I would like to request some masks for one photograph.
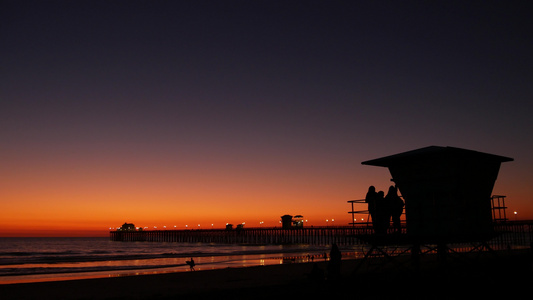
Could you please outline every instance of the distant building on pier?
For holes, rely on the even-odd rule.
[[[304,220],[302,215],[297,215],[293,216],[289,214],[281,216],[282,229],[304,228],[303,227]]]
[[[131,223],[124,223],[120,228],[119,226],[118,230],[123,231],[135,231],[136,229],[135,225]]]

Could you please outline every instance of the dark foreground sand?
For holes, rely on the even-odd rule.
[[[530,251],[493,254],[484,253],[480,256],[471,255],[449,256],[444,264],[434,256],[424,256],[418,268],[413,267],[412,261],[407,257],[390,261],[381,257],[368,260],[356,270],[360,260],[342,260],[341,278],[317,280],[308,277],[313,268],[313,263],[289,264],[190,272],[97,279],[73,280],[69,281],[0,285],[0,299],[193,299],[318,299],[319,297],[352,299],[359,298],[386,299],[401,297],[444,299],[451,299],[459,297],[488,297],[488,299],[517,296],[530,298],[533,285],[533,262]],[[327,274],[327,262],[321,261],[316,265]]]

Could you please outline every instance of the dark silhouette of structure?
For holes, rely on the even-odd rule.
[[[432,146],[377,159],[361,162],[365,165],[387,167],[392,175],[392,180],[400,191],[405,201],[406,230],[408,235],[419,240],[428,241],[434,240],[452,242],[487,237],[493,235],[492,219],[491,194],[502,162],[512,161],[512,158],[505,157],[469,150],[451,147]]]
[[[283,230],[284,229],[288,229],[292,228],[292,215],[284,215],[282,216],[281,217],[281,221]]]
[[[393,213],[385,217],[380,216],[379,196],[371,217],[376,216],[377,227],[373,236],[358,236],[370,244],[370,249],[365,254],[365,258],[370,256],[374,251],[391,259],[385,248],[390,245],[409,245],[415,268],[418,264],[421,246],[435,247],[439,256],[444,262],[449,249],[448,245],[454,243],[478,243],[473,249],[478,250],[488,248],[488,241],[495,236],[493,217],[493,203],[494,199],[491,195],[502,162],[512,161],[512,158],[452,147],[432,146],[372,160],[361,162],[365,165],[387,167],[396,186],[391,186],[382,208],[394,208],[393,202],[398,203],[397,212],[394,218],[395,233],[399,232],[400,199],[392,200],[397,197],[396,188],[400,191],[405,202],[405,234],[388,235],[383,226],[388,227]],[[354,213],[353,204],[356,200],[352,202],[352,216]],[[382,218],[388,219],[381,223]]]
[[[493,195],[491,199],[492,200],[493,218],[493,222],[506,222],[508,219],[506,213],[507,206],[505,204],[505,200],[506,196],[498,195]]]
[[[301,215],[295,215],[294,217],[291,215],[286,214],[286,215],[281,216],[281,221],[283,230],[284,229],[288,229],[303,228],[303,222],[304,224],[303,216]]]
[[[301,215],[295,215],[293,218],[293,227],[298,228],[302,228],[304,223],[304,217]]]
[[[118,230],[125,231],[135,231],[136,229],[136,228],[134,224],[125,222],[125,223],[118,228]]]

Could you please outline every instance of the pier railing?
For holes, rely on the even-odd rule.
[[[110,231],[110,240],[117,241],[169,242],[188,243],[213,243],[266,244],[297,244],[330,245],[334,243],[341,245],[362,245],[367,243],[357,237],[371,235],[373,232],[371,227],[365,225],[363,226],[311,227],[294,229],[272,228],[246,228],[229,230],[221,229],[157,230],[135,231]],[[497,248],[520,246],[530,247],[533,240],[533,221],[514,221],[516,222],[494,223],[495,237],[488,242],[491,246]],[[407,228],[403,227],[401,232],[405,234]]]

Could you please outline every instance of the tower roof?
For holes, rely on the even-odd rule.
[[[512,158],[496,155],[470,150],[453,147],[430,146],[422,148],[388,156],[362,162],[363,165],[368,165],[386,167],[394,165],[409,163],[420,160],[437,160],[444,157],[451,157],[460,159],[469,158],[494,162],[504,162],[513,161]]]

